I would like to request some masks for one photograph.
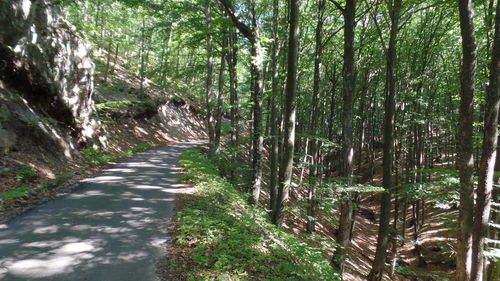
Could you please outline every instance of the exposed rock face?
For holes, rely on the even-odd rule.
[[[10,0],[0,2],[0,152],[4,152],[30,140],[31,144],[46,145],[57,145],[69,158],[72,151],[79,146],[103,143],[104,139],[99,137],[99,123],[95,115],[95,109],[92,97],[94,93],[94,84],[93,80],[94,66],[89,55],[89,48],[75,31],[74,27],[63,19],[58,8],[46,0]]]

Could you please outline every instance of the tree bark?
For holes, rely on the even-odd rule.
[[[394,0],[389,7],[389,12],[391,19],[389,44],[386,54],[387,62],[386,93],[384,107],[385,111],[384,122],[383,168],[383,186],[385,190],[381,196],[381,210],[377,242],[377,247],[373,265],[367,279],[370,281],[381,281],[383,276],[387,251],[389,235],[390,213],[391,206],[392,176],[393,158],[394,136],[395,103],[396,87],[396,74],[395,70],[397,63],[397,54],[396,50],[397,44],[397,36],[399,29],[399,24],[400,12],[402,4],[402,0]]]
[[[495,36],[493,41],[492,60],[490,67],[490,82],[487,91],[487,95],[486,108],[484,120],[484,134],[478,184],[477,195],[475,207],[473,230],[471,281],[483,281],[484,255],[484,245],[489,223],[491,204],[491,199],[493,184],[493,178],[497,151],[498,121],[498,113],[500,105],[500,89],[499,85],[500,81],[500,0],[497,3],[495,25]]]
[[[279,82],[278,78],[279,62],[279,36],[278,32],[279,18],[279,0],[273,0],[273,22],[272,27],[273,43],[271,55],[272,71],[272,82],[271,105],[271,113],[270,117],[271,127],[270,177],[270,201],[269,208],[271,211],[271,219],[277,210],[278,202],[278,185],[279,169],[278,165],[279,161],[279,139],[280,135],[279,130],[278,106],[279,100]]]
[[[218,80],[218,87],[217,106],[214,131],[214,152],[218,153],[220,149],[220,144],[222,125],[223,108],[224,98],[224,85],[225,77],[224,77],[226,61],[227,49],[228,45],[227,30],[223,34],[222,48],[220,64],[220,68]]]
[[[285,128],[284,137],[284,150],[280,174],[280,183],[278,192],[279,204],[278,209],[273,219],[274,223],[279,226],[282,224],[284,215],[288,205],[290,185],[291,185],[293,172],[293,159],[295,140],[296,99],[297,75],[298,50],[299,18],[299,9],[298,0],[290,0],[290,17],[288,54],[287,63],[287,77],[285,103],[285,107],[284,124]]]
[[[356,0],[347,0],[345,8],[342,10],[344,19],[344,51],[343,58],[344,62],[343,67],[343,104],[342,127],[342,160],[341,176],[345,178],[346,187],[352,185],[353,166],[353,118],[354,96],[355,85],[354,52],[355,20]],[[333,264],[342,276],[344,270],[345,258],[350,240],[350,236],[352,221],[353,207],[350,192],[345,192],[340,207],[340,217],[339,232],[337,237],[337,241],[339,245],[334,256]]]
[[[238,29],[251,43],[251,56],[252,54],[251,67],[252,84],[251,86],[253,105],[253,120],[252,143],[252,154],[253,158],[252,163],[253,168],[252,175],[252,185],[250,203],[255,205],[259,202],[262,180],[262,159],[263,153],[262,110],[263,88],[263,75],[264,69],[263,65],[265,52],[262,46],[256,12],[256,1],[252,0],[250,9],[252,16],[252,29],[237,18],[234,8],[229,0],[218,0],[223,6],[232,22]]]
[[[230,83],[230,114],[231,124],[230,137],[232,145],[236,145],[238,138],[238,106],[237,83],[237,68],[236,70],[237,62],[237,54],[238,50],[237,43],[237,35],[235,31],[231,32],[230,39],[230,46],[228,58],[229,77]]]
[[[473,117],[473,99],[475,84],[475,75],[477,64],[476,57],[477,53],[473,22],[473,13],[472,0],[459,0],[459,6],[460,22],[462,41],[462,52],[461,87],[460,94],[461,98],[459,116],[459,138],[458,163],[460,178],[460,194],[459,225],[457,251],[457,281],[469,281],[471,276],[471,263],[472,259],[471,254],[473,217],[473,172],[474,166],[472,137],[473,133],[472,129]]]
[[[210,145],[209,155],[213,156],[215,148],[214,145],[215,136],[214,129],[214,124],[212,108],[212,100],[213,66],[213,57],[212,50],[213,46],[212,37],[212,17],[211,13],[210,0],[205,0],[205,13],[207,33],[207,66],[206,89],[206,103],[207,109],[206,118],[209,140],[209,147]]]
[[[320,105],[320,87],[322,62],[323,44],[322,40],[325,4],[325,0],[318,0],[318,7],[317,24],[315,34],[315,51],[314,66],[313,91],[312,108],[310,117],[309,132],[311,136],[318,136],[318,122],[320,115],[319,109]],[[311,146],[311,151],[313,168],[311,168],[310,177],[314,180],[309,184],[307,213],[308,217],[306,228],[308,233],[315,233],[315,219],[316,191],[316,182],[315,177],[318,176],[319,155],[318,151],[319,145],[319,140],[312,139]]]

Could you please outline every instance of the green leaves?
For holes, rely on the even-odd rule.
[[[152,146],[148,144],[141,144],[129,149],[128,149],[121,153],[113,154],[108,153],[101,150],[97,148],[86,148],[82,150],[84,157],[83,156],[84,161],[92,165],[100,166],[106,164],[110,162],[116,161],[124,157],[130,156],[134,154],[151,148]]]
[[[189,201],[188,206],[178,213],[179,227],[179,233],[175,240],[177,246],[190,253],[190,258],[195,264],[190,267],[188,274],[191,280],[264,280],[339,280],[337,275],[331,268],[328,261],[323,255],[319,249],[310,245],[303,240],[278,228],[269,222],[267,214],[261,210],[247,204],[245,194],[239,192],[227,181],[218,175],[218,170],[208,158],[196,150],[189,150],[182,155],[180,162],[183,166],[183,179],[196,185],[197,192]]]
[[[27,182],[31,181],[36,177],[37,173],[37,171],[31,167],[26,165],[22,165],[18,173],[16,174],[15,179],[20,182]]]

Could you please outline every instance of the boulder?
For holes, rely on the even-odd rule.
[[[94,65],[90,58],[90,49],[79,34],[75,32],[75,28],[64,19],[59,8],[47,0],[10,0],[0,2],[0,105],[0,111],[8,111],[7,117],[0,120],[0,150],[9,150],[17,142],[21,141],[20,136],[31,138],[34,144],[42,138],[47,142],[59,146],[68,158],[76,148],[92,145],[105,145],[105,140],[100,131],[101,126],[96,116],[94,103],[92,99],[94,92]]]

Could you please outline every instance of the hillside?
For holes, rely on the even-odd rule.
[[[31,8],[12,3],[2,2],[0,6],[2,23],[12,27],[21,25],[22,17],[9,22],[10,17],[20,12],[38,14],[29,18],[24,24],[32,24],[38,33],[48,33],[52,36],[27,44],[22,41],[24,37],[36,38],[36,32],[29,31],[21,37],[19,30],[2,27],[0,34],[1,61],[0,76],[0,145],[2,156],[0,160],[0,192],[6,195],[1,198],[0,218],[5,219],[48,198],[69,187],[78,179],[94,172],[99,168],[89,162],[91,148],[103,155],[125,155],[136,147],[160,146],[179,141],[205,138],[203,121],[196,108],[190,105],[179,96],[152,84],[140,90],[137,85],[139,77],[125,68],[129,61],[119,58],[113,64],[113,73],[105,78],[98,66],[103,64],[102,58],[96,54],[67,21],[60,17],[58,7],[49,4]],[[59,61],[74,60],[75,64],[59,64],[53,69],[47,68]],[[38,57],[30,46],[39,46],[42,57]],[[44,21],[48,15],[55,15],[49,22]],[[63,81],[55,78],[66,72]],[[14,34],[20,41],[9,41]],[[56,52],[56,56],[44,55]],[[72,46],[67,47],[66,42]]]

